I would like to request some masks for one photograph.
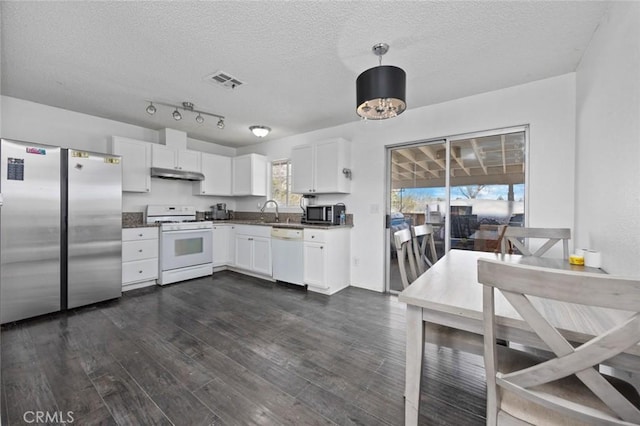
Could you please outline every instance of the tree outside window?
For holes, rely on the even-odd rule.
[[[276,160],[271,163],[271,198],[275,200],[280,207],[298,207],[300,202],[301,195],[297,194],[291,193],[291,183],[292,179],[291,172],[291,162],[288,158],[284,160]]]

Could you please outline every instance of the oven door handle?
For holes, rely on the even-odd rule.
[[[212,231],[212,229],[210,228],[199,228],[201,229],[181,230],[174,230],[162,231],[163,233],[168,234],[182,234],[198,232],[203,232]]]

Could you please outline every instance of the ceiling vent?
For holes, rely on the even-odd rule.
[[[216,71],[216,72],[205,77],[205,79],[211,83],[224,87],[228,89],[236,89],[241,86],[246,84],[228,73],[223,71]]]

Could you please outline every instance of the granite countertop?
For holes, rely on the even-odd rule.
[[[284,222],[266,222],[258,220],[225,220],[213,221],[214,224],[233,224],[246,225],[269,226],[282,228],[297,229],[311,228],[314,229],[334,229],[351,228],[354,226],[350,224],[344,225],[326,225],[308,224],[304,224],[297,222],[292,222],[288,223]]]
[[[161,226],[157,223],[152,224],[138,223],[127,223],[123,222],[122,227],[122,229],[135,228],[157,227]]]

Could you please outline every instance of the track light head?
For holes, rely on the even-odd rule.
[[[217,127],[220,129],[224,129],[225,125],[224,121],[221,117],[217,123]]]
[[[181,120],[182,119],[182,115],[180,113],[177,108],[176,108],[172,114],[173,118],[177,121]]]
[[[198,124],[202,124],[205,121],[204,118],[199,112],[195,119]]]
[[[151,103],[147,106],[146,111],[148,114],[153,115],[155,114],[157,110],[155,106],[154,106],[152,102],[149,102]]]

